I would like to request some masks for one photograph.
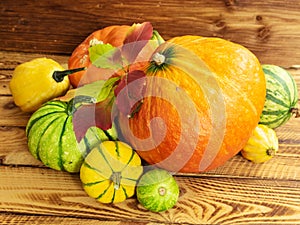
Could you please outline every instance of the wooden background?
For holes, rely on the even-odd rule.
[[[294,0],[269,0],[265,1],[255,0],[212,0],[208,1],[200,0],[167,0],[163,1],[157,0],[112,0],[108,1],[98,0],[53,0],[49,1],[43,0],[0,0],[1,11],[0,18],[0,49],[5,50],[33,52],[42,52],[62,54],[70,54],[74,47],[93,31],[114,24],[131,24],[137,22],[150,21],[166,40],[175,36],[190,34],[205,36],[218,36],[242,44],[257,54],[263,63],[273,63],[285,66],[295,65],[299,64],[300,54],[299,48],[300,38],[300,1]]]
[[[196,175],[175,176],[181,188],[180,198],[175,208],[163,213],[152,213],[143,209],[134,198],[115,205],[103,205],[88,197],[82,189],[78,175],[55,171],[44,167],[28,153],[24,130],[30,114],[21,112],[14,104],[8,85],[14,68],[21,63],[37,57],[48,56],[65,65],[73,49],[91,32],[109,25],[122,24],[131,24],[137,22],[150,21],[165,39],[186,34],[221,37],[242,44],[255,53],[261,62],[280,65],[289,70],[294,77],[300,92],[300,1],[294,0],[287,1],[277,0],[215,0],[207,1],[185,0],[167,0],[163,1],[153,0],[136,1],[114,0],[107,1],[85,0],[0,0],[0,220],[2,224],[99,224],[99,220],[105,224],[145,224],[168,223],[203,224],[300,224],[300,119],[293,118],[285,125],[276,130],[280,144],[280,150],[277,156],[264,164],[254,164],[245,160],[239,154],[216,170]]]

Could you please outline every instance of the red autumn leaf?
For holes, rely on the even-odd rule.
[[[75,112],[73,116],[73,127],[76,138],[78,143],[82,140],[86,133],[89,128],[95,126],[103,130],[107,130],[111,128],[112,126],[112,116],[111,114],[114,96],[111,96],[100,102],[91,104],[86,104],[79,107]]]
[[[131,29],[127,35],[123,43],[122,50],[122,54],[125,58],[127,61],[128,65],[132,64],[135,60],[143,48],[151,38],[153,34],[153,28],[150,22],[145,22],[141,24],[133,24]]]
[[[112,110],[114,95],[112,100],[112,98],[108,98],[103,101],[96,103],[95,117],[96,125],[99,128],[103,130],[107,130],[111,128],[112,126]]]
[[[142,99],[144,95],[145,85],[146,79],[145,81],[146,75],[143,71],[139,70],[135,70],[130,72],[126,75],[124,75],[117,86],[114,91],[116,97],[115,101],[118,108],[122,113],[126,115],[130,115],[134,112],[135,112],[138,106],[140,106],[140,102]]]

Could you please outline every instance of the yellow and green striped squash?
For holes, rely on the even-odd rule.
[[[134,195],[136,183],[143,172],[143,168],[141,164],[141,159],[133,149],[128,145],[120,141],[106,141],[101,143],[91,150],[85,159],[80,171],[80,178],[86,193],[91,197],[102,203],[116,203],[121,202]]]

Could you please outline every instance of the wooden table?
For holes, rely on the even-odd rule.
[[[178,202],[174,208],[162,213],[152,213],[142,208],[134,197],[120,204],[110,205],[101,204],[86,195],[82,188],[78,174],[70,174],[46,168],[29,154],[24,130],[30,114],[22,112],[14,104],[8,85],[16,65],[37,57],[48,56],[65,65],[72,50],[91,32],[102,27],[114,24],[131,24],[135,22],[150,21],[157,30],[167,39],[173,36],[185,34],[194,34],[206,36],[217,36],[243,44],[255,53],[261,62],[280,65],[289,70],[300,88],[300,50],[300,3],[296,1],[260,1],[232,0],[195,1],[191,0],[183,1],[119,1],[115,0],[105,1],[81,0],[77,1],[1,0],[0,5],[0,162],[0,224],[89,224],[155,224],[160,223],[171,224],[300,224],[300,119],[293,118],[286,124],[276,130],[280,144],[278,154],[271,160],[262,164],[254,164],[237,155],[220,168],[205,173],[175,176],[180,186],[181,193]]]

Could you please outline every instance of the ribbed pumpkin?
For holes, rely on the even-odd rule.
[[[95,146],[87,156],[84,161],[80,170],[80,178],[83,184],[83,188],[90,197],[94,198],[98,201],[104,203],[116,203],[121,202],[134,195],[136,183],[143,172],[143,168],[141,164],[141,159],[131,147],[125,143],[118,141],[106,141]]]
[[[261,65],[255,55],[243,46],[218,38],[207,38],[196,36],[181,36],[172,39],[161,45],[153,55],[152,60],[146,69],[147,77],[144,96],[139,111],[130,118],[126,115],[120,113],[119,120],[119,126],[124,138],[138,153],[145,161],[171,171],[190,172],[200,172],[213,169],[223,164],[229,159],[238,153],[246,143],[258,123],[265,102],[266,84]]]
[[[83,67],[87,67],[91,65],[91,62],[89,56],[89,47],[99,43],[110,44],[113,46],[117,47],[122,45],[125,38],[131,26],[123,25],[112,25],[114,26],[109,26],[99,30],[95,31],[88,36],[84,41],[75,48],[70,57],[68,61],[68,65],[69,69],[71,69]],[[85,71],[81,71],[71,75],[69,77],[70,82],[73,87],[77,87],[78,85],[82,85],[99,79],[108,78],[105,74],[99,74],[100,78],[95,75],[94,80],[82,80]],[[112,72],[108,71],[108,76],[110,76]]]
[[[82,163],[87,153],[97,144],[102,141],[109,140],[115,140],[118,136],[114,127],[109,130],[105,131],[95,127],[90,127],[82,141],[78,143],[75,136],[72,123],[73,115],[76,109],[75,104],[73,100],[67,102],[56,100],[51,100],[40,107],[29,119],[26,129],[29,150],[34,157],[43,162],[43,164],[53,169],[66,171],[69,172],[79,172]]]

